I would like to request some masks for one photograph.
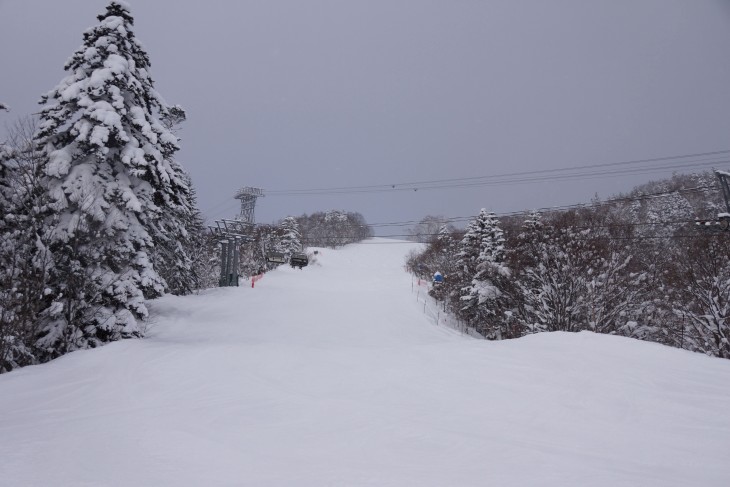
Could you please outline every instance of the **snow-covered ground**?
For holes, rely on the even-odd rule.
[[[324,249],[317,263],[301,271],[283,267],[265,276],[256,286],[212,290],[197,296],[163,298],[152,303],[153,318],[147,339],[118,342],[100,349],[76,352],[48,364],[31,367],[0,376],[0,485],[15,486],[580,486],[730,486],[730,361],[617,337],[589,334],[540,334],[513,341],[489,342],[468,337],[435,323],[413,293],[411,277],[403,271],[404,254],[414,246],[377,240],[335,251]]]

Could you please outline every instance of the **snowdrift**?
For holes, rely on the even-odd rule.
[[[0,376],[0,486],[246,485],[257,486],[573,486],[726,486],[730,481],[730,362],[650,343],[588,333],[535,335],[513,341],[485,342],[436,324],[413,294],[411,277],[403,271],[404,256],[415,244],[374,239],[336,251],[322,248],[315,262],[303,270],[281,267],[251,286],[216,289],[189,298],[168,296],[151,303],[152,315],[147,339],[122,341],[99,349],[75,352],[56,361]]]

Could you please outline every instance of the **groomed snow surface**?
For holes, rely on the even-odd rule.
[[[404,256],[415,245],[375,239],[336,251],[323,249],[315,263],[301,271],[281,266],[250,287],[215,289],[196,296],[163,298],[153,302],[148,338],[115,343],[98,349],[76,352],[44,365],[30,367],[0,376],[0,485],[7,486],[725,486],[730,485],[730,361],[624,338],[583,333],[553,333],[500,342],[479,341],[437,324],[412,291],[412,278],[403,270]]]

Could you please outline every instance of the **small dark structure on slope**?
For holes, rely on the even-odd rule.
[[[267,252],[266,257],[267,262],[271,263],[282,264],[286,263],[287,260],[285,254],[281,252]]]
[[[293,267],[298,267],[301,269],[309,264],[307,255],[304,253],[296,253],[291,256],[290,261],[290,265]]]

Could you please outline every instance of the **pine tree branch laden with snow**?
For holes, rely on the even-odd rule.
[[[43,169],[45,187],[50,200],[47,206],[45,238],[54,257],[53,284],[47,296],[46,324],[38,344],[55,354],[116,339],[142,335],[138,321],[147,317],[145,299],[159,296],[172,286],[179,292],[189,292],[186,286],[166,282],[159,271],[190,272],[190,260],[183,242],[188,233],[185,219],[196,213],[189,179],[173,156],[179,148],[178,139],[162,122],[180,110],[171,110],[156,91],[150,75],[150,59],[132,31],[133,21],[128,5],[115,1],[98,18],[99,24],[84,32],[82,45],[66,62],[65,68],[69,75],[54,89],[42,97],[41,123],[35,139],[49,157]]]
[[[301,252],[303,249],[299,225],[296,218],[290,216],[282,220],[278,230],[279,238],[275,245],[276,250],[285,254],[287,261],[293,253]]]

